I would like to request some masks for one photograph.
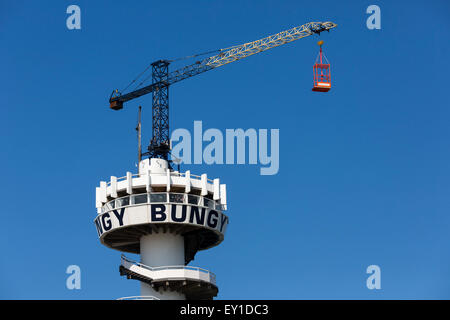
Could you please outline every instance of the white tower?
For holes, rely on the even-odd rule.
[[[101,243],[110,248],[125,252],[140,254],[141,262],[135,262],[122,255],[120,270],[120,275],[126,275],[128,279],[138,279],[141,283],[141,295],[128,298],[145,299],[211,299],[217,295],[218,290],[214,273],[207,270],[186,265],[193,259],[197,251],[214,247],[223,241],[229,219],[223,212],[227,206],[225,185],[219,183],[219,179],[210,180],[205,173],[200,176],[191,175],[189,171],[182,173],[170,169],[166,160],[154,158],[142,160],[139,164],[139,174],[127,172],[126,176],[119,178],[112,176],[110,182],[100,182],[100,187],[96,187],[96,205],[98,215],[94,221]]]

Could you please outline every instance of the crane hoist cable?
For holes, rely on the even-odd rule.
[[[220,49],[212,50],[204,52],[197,54],[191,55],[173,59],[168,60],[170,63],[175,62],[183,60],[185,60],[197,57],[202,56],[213,53],[220,52],[220,51],[229,49],[230,48],[226,48],[224,49]],[[126,90],[134,83],[145,73],[151,68],[151,64],[150,64],[135,78],[124,88],[120,91],[116,90],[118,92],[123,92]],[[133,90],[137,89],[147,81],[151,76],[150,74],[148,77],[147,77],[136,86]]]
[[[212,50],[204,52],[197,54],[191,55],[173,59],[167,60],[171,63],[179,61],[184,60],[195,58],[201,56],[202,56],[213,53],[221,52],[221,51],[230,49],[237,46],[235,46],[227,48]],[[141,77],[151,66],[151,64],[133,80],[130,83],[130,84],[121,91],[119,92],[123,92],[127,89],[134,83],[135,83],[137,79]],[[134,90],[138,89],[141,86],[149,79],[150,79],[151,75],[149,75],[134,88]]]
[[[144,70],[123,89],[120,92],[124,92],[126,90],[142,76],[147,70],[151,68],[151,64],[149,64]],[[120,91],[116,90],[116,92],[118,92]]]

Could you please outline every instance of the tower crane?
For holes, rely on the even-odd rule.
[[[310,22],[303,25],[292,28],[264,38],[259,40],[223,49],[216,50],[217,54],[170,72],[168,67],[172,60],[158,60],[151,63],[152,73],[152,83],[146,86],[124,94],[115,89],[111,95],[109,100],[111,109],[116,110],[122,109],[124,103],[147,94],[152,93],[152,138],[147,152],[143,154],[149,156],[149,158],[161,158],[167,160],[170,152],[169,119],[169,86],[188,78],[242,59],[250,56],[314,34],[319,34],[324,31],[328,31],[338,26],[332,22]]]

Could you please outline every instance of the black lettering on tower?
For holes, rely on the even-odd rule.
[[[218,212],[214,210],[210,210],[209,213],[208,217],[207,224],[209,227],[214,228],[217,226],[218,222]]]
[[[97,217],[95,220],[95,224],[99,238],[103,232],[103,231],[100,220],[99,221],[100,217]]]
[[[152,204],[151,207],[151,221],[154,222],[161,222],[166,220],[167,216],[165,212],[166,210],[166,206],[163,204]]]
[[[196,206],[191,206],[191,209],[189,221],[190,223],[194,223],[194,216],[195,218],[196,224],[200,224],[203,225],[205,220],[205,208],[201,208],[201,214],[199,211],[200,208]]]
[[[120,213],[116,210],[113,210],[114,215],[115,215],[119,222],[119,225],[122,226],[123,226],[123,220],[125,209],[126,208],[121,208]]]
[[[223,228],[225,225],[225,223],[228,223],[228,217],[226,215],[222,214],[221,215],[221,219],[220,232],[223,232]]]
[[[177,222],[183,222],[186,220],[186,216],[187,206],[182,204],[181,217],[178,218],[176,215],[177,211],[177,207],[180,205],[172,204],[171,213],[171,217],[172,221]]]
[[[112,223],[111,222],[109,213],[106,213],[101,216],[103,228],[105,231],[109,231],[112,227]],[[107,218],[108,220],[105,219]]]

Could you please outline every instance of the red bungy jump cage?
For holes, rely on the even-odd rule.
[[[327,59],[322,51],[322,47],[323,41],[321,40],[317,43],[320,47],[320,51],[315,63],[313,67],[314,78],[314,82],[313,86],[312,91],[321,92],[328,92],[331,88],[330,65]]]

